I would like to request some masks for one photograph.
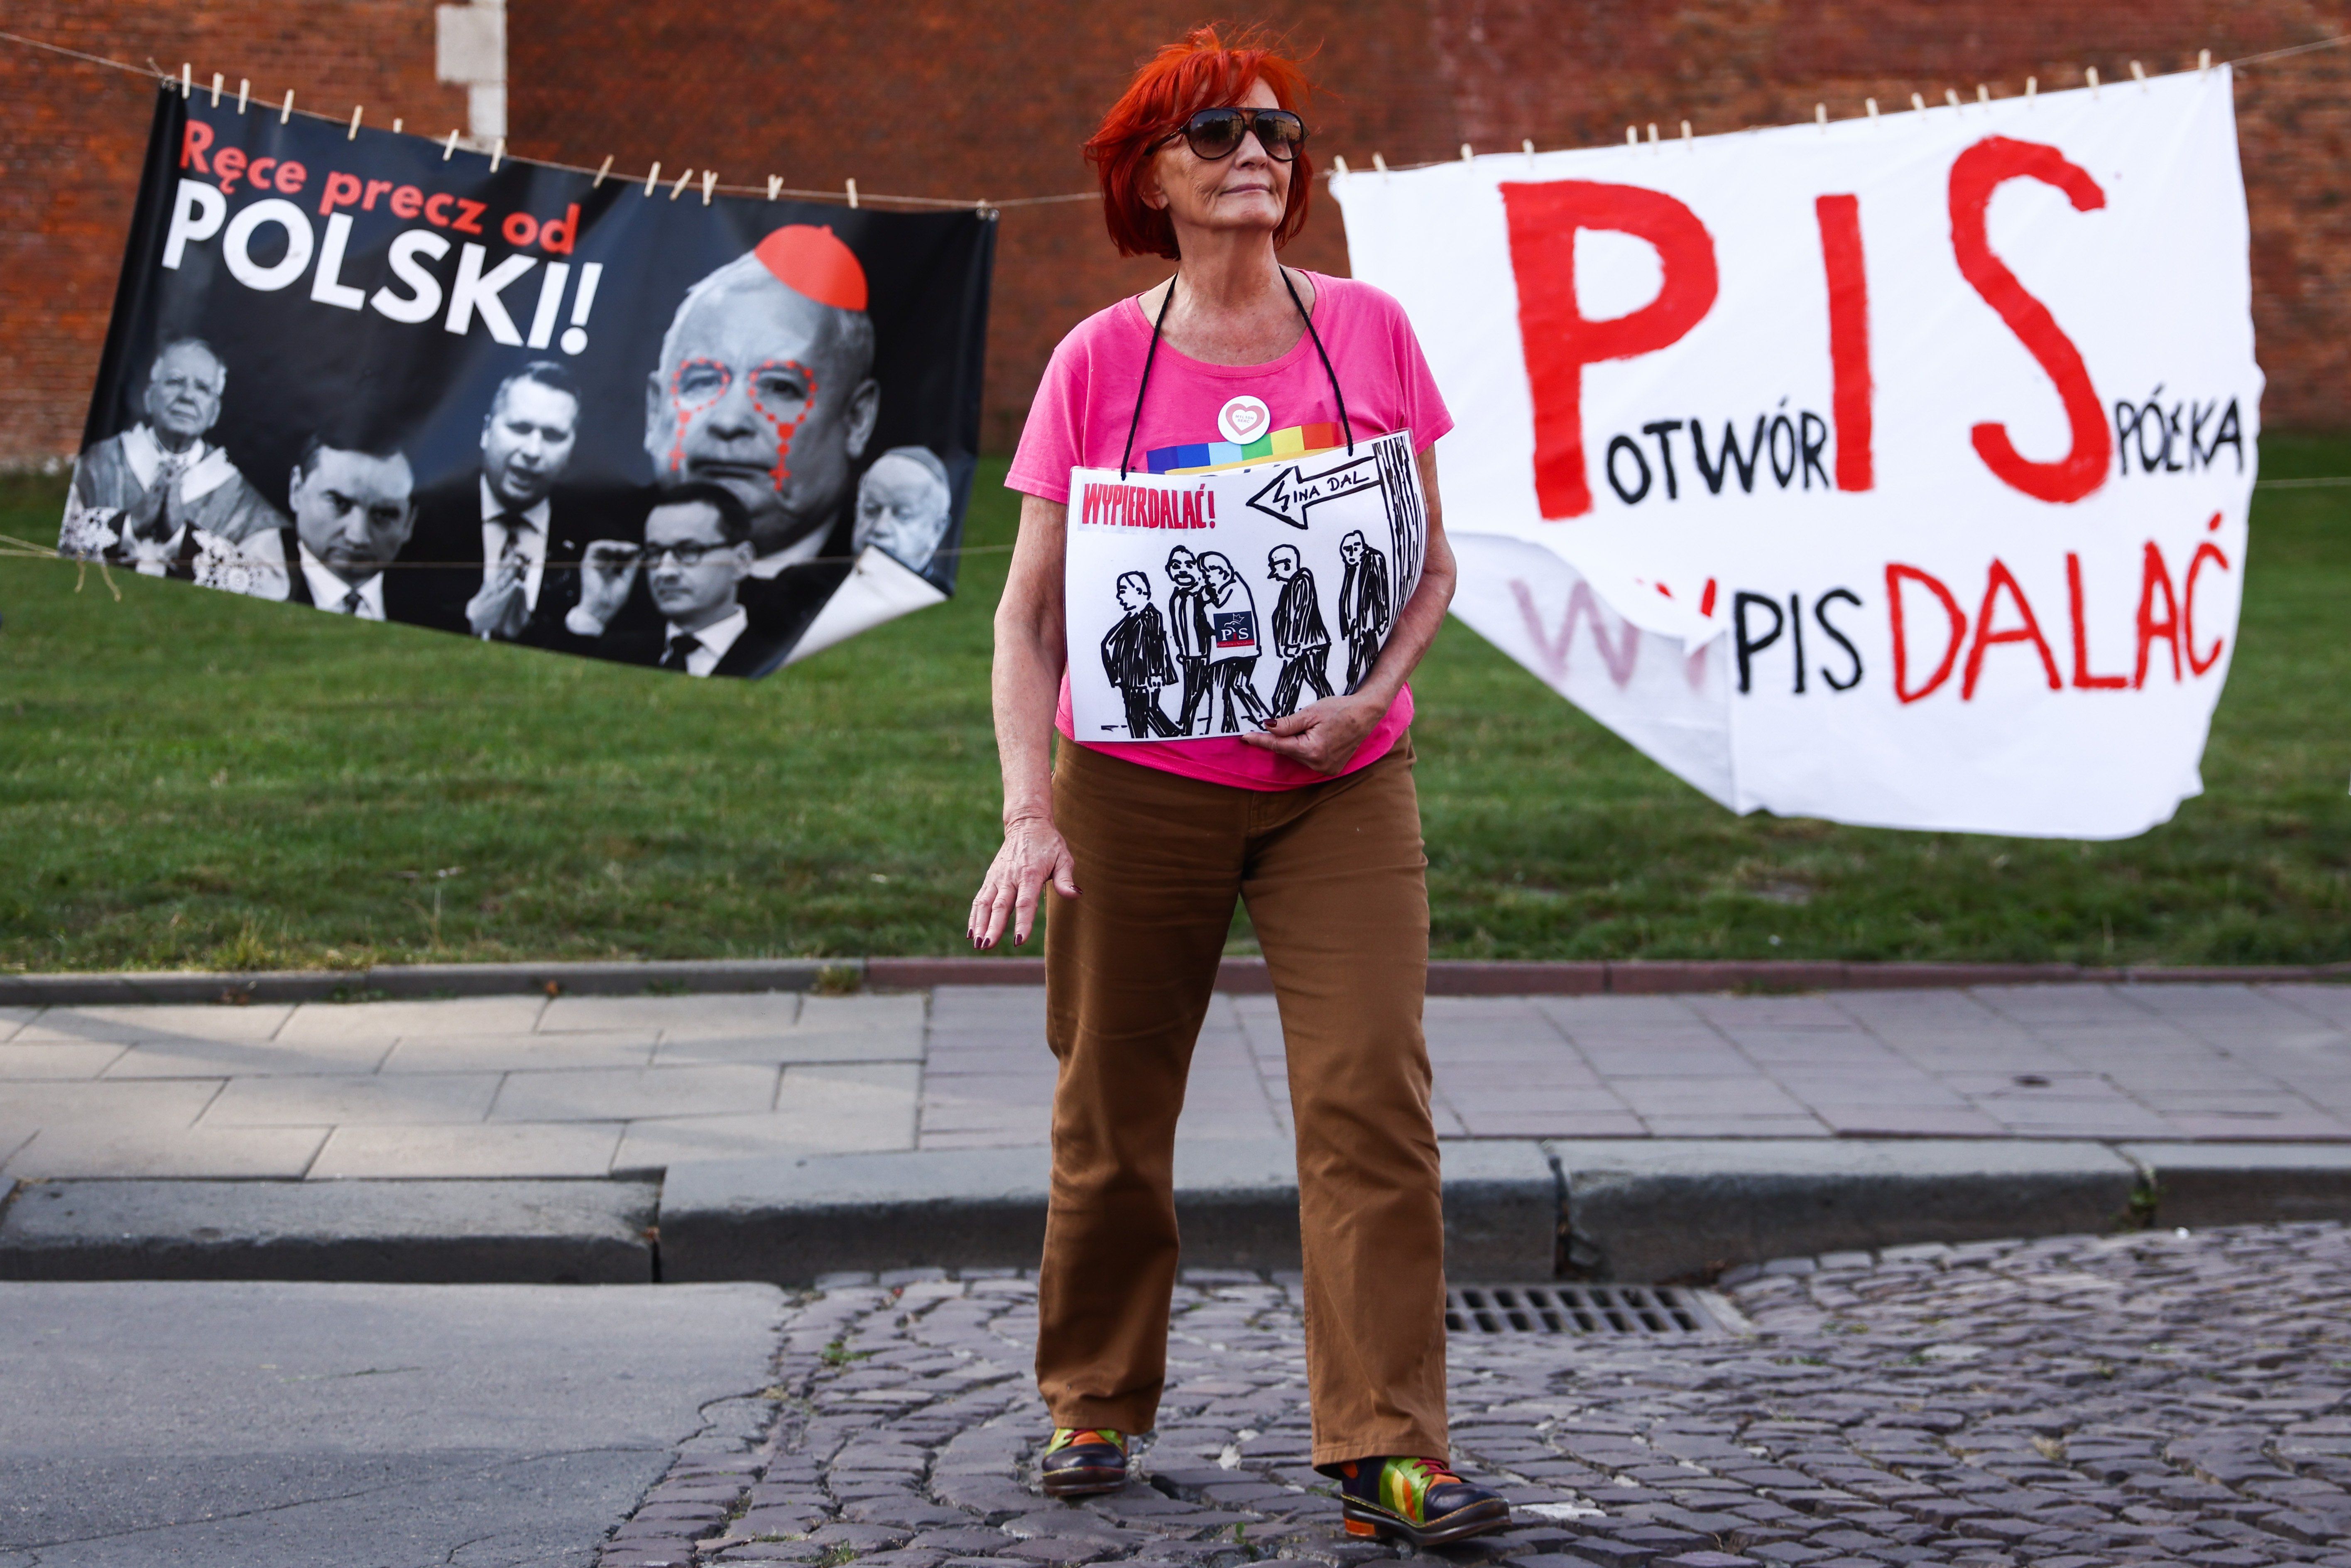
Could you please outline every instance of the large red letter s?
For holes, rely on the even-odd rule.
[[[1954,161],[1948,184],[1953,249],[1961,273],[2011,329],[2057,386],[2071,428],[2071,451],[2053,464],[2027,461],[2015,450],[2003,425],[1985,421],[1971,427],[1972,444],[1996,476],[2026,495],[2049,502],[2076,502],[2101,487],[2112,453],[2111,439],[2098,398],[2081,355],[2048,310],[1991,251],[1986,233],[1986,212],[1996,187],[2012,178],[2033,178],[2063,191],[2078,212],[2101,208],[2105,201],[2102,189],[2088,173],[2052,147],[1992,135],[1970,146]]]
[[[1652,352],[1677,341],[1709,310],[1718,294],[1719,279],[1712,239],[1701,222],[1687,205],[1663,193],[1638,187],[1573,180],[1501,185],[1519,298],[1522,340],[1533,405],[1535,481],[1541,515],[1549,521],[1583,515],[1593,508],[1582,430],[1581,383],[1584,365]],[[1662,263],[1662,283],[1655,299],[1625,316],[1595,321],[1583,318],[1576,297],[1574,247],[1579,228],[1627,233],[1655,246]]]

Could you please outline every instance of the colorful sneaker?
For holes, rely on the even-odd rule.
[[[1442,1461],[1425,1458],[1392,1457],[1347,1462],[1334,1467],[1340,1479],[1345,1527],[1350,1536],[1401,1538],[1416,1547],[1447,1543],[1509,1526],[1509,1503],[1495,1491],[1463,1480]]]
[[[1040,1490],[1049,1496],[1065,1499],[1118,1490],[1127,1479],[1126,1439],[1120,1432],[1103,1428],[1056,1428],[1039,1463]]]

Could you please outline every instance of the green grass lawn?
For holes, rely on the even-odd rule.
[[[696,682],[335,618],[115,574],[123,598],[57,560],[0,559],[0,962],[23,969],[358,965],[435,959],[948,953],[958,949],[964,910],[995,842],[998,796],[986,690],[990,615],[1006,562],[1000,549],[967,557],[960,596],[760,683]],[[2206,794],[2140,839],[2097,844],[1889,831],[1727,813],[1667,775],[1460,627],[1449,623],[1419,677],[1421,777],[1440,957],[1852,957],[2188,963],[2351,959],[2351,488],[2264,491],[2256,507],[2241,640],[2205,761]],[[0,533],[53,540],[61,485],[17,480],[0,491]],[[2268,476],[2351,473],[2351,441],[2269,439]],[[996,463],[977,486],[971,542],[1004,546],[1015,518]]]

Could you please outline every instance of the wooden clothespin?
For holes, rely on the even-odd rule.
[[[1816,123],[1824,132],[1828,123],[1828,114],[1824,103],[1815,103],[1815,118]]]
[[[1649,122],[1646,127],[1647,142],[1654,147],[1659,143],[1659,131],[1656,122]]]
[[[601,162],[591,184],[591,189],[600,187],[609,175],[614,160],[613,155],[608,154]]]
[[[1987,84],[1979,83],[1977,89],[1977,101],[1980,104],[1989,104],[1991,99]]]
[[[392,132],[396,135],[402,133],[404,126],[404,120],[401,117],[395,117],[392,125]]]
[[[2028,76],[2025,97],[2030,106],[2037,93],[2037,77]]]
[[[460,134],[459,131],[453,128],[446,140],[442,161],[445,162],[451,159]]]
[[[1924,112],[1926,105],[1921,94],[1914,91],[1910,96],[1914,112]]]
[[[1343,155],[1333,155],[1332,162],[1332,173],[1334,180],[1345,178],[1349,172],[1346,162]]]
[[[693,177],[694,171],[689,169],[681,173],[670,192],[669,200],[675,201],[683,190]]]
[[[184,100],[190,98],[192,91],[192,68],[189,62],[183,61],[180,82],[182,95]]]
[[[1960,110],[1961,106],[1960,100],[1955,89],[1946,88],[1946,94],[1947,104],[1957,111]]]
[[[239,114],[245,113],[249,95],[249,78],[241,78],[237,108]]]
[[[222,73],[216,72],[213,74],[211,95],[211,106],[215,108],[219,106],[223,91],[224,80]]]
[[[2211,62],[2211,52],[2209,47],[2199,49],[2199,77],[2209,73]]]
[[[1877,101],[1873,96],[1865,99],[1865,110],[1868,118],[1874,120],[1879,118],[1880,111]]]
[[[295,92],[290,88],[286,94],[281,112],[281,125],[289,123],[295,99]]]
[[[1628,124],[1626,138],[1628,145],[1637,146],[1639,140],[1638,126]]]
[[[1373,155],[1374,168],[1383,176],[1384,182],[1389,173],[1389,170],[1381,152],[1375,150]]]
[[[354,141],[361,123],[363,113],[363,106],[355,104],[352,115],[347,133],[347,141]]]
[[[1522,139],[1522,151],[1531,165],[1536,156],[1536,148],[1532,138]]]
[[[502,163],[506,149],[506,140],[502,135],[495,139],[493,153],[489,172],[495,174]]]
[[[2142,87],[2142,90],[2147,90],[2147,78],[2140,61],[2134,59],[2128,63],[2133,77]]]
[[[715,169],[704,172],[701,187],[703,204],[706,206],[711,205],[716,177]]]
[[[768,199],[772,202],[778,200],[781,189],[781,176],[770,175],[768,179]]]
[[[1467,163],[1474,162],[1474,156],[1471,144],[1466,141],[1460,145],[1461,161]]]
[[[2085,67],[2085,77],[2095,102],[2097,97],[2100,85],[2099,73],[2095,66]]]
[[[1687,120],[1682,120],[1680,123],[1681,139],[1694,151],[1694,142],[1691,123]]]
[[[643,195],[649,198],[653,193],[658,183],[661,167],[660,161],[654,161],[652,164],[647,176]]]
[[[848,178],[845,183],[847,204],[850,209],[856,210],[859,206],[859,196],[856,181],[852,178]]]

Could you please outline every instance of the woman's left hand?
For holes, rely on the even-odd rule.
[[[1262,731],[1242,733],[1240,737],[1249,744],[1287,758],[1327,777],[1341,774],[1365,738],[1383,718],[1387,705],[1362,694],[1322,699],[1290,716],[1272,719]]]

